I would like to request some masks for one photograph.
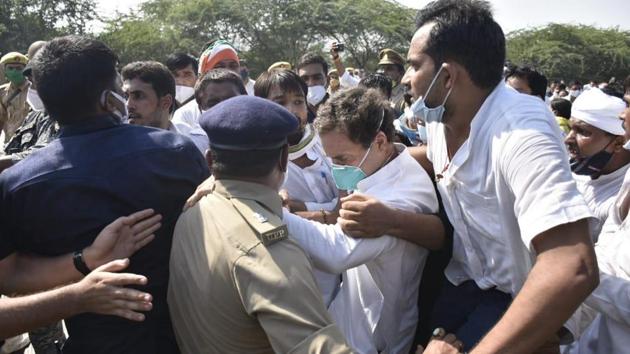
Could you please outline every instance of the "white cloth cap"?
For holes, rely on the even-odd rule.
[[[615,135],[624,135],[625,133],[619,116],[626,109],[626,104],[619,98],[605,94],[599,89],[595,88],[584,92],[572,103],[571,116],[595,127]]]

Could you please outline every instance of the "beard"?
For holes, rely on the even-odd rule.
[[[300,128],[295,132],[291,134],[287,137],[287,139],[289,146],[294,146],[298,144],[304,136],[305,128],[304,126],[300,126]]]

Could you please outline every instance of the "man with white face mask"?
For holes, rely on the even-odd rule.
[[[488,2],[473,0],[439,0],[429,4],[417,14],[417,30],[411,42],[408,57],[409,68],[402,82],[410,86],[415,101],[411,108],[414,114],[422,117],[427,125],[428,148],[425,157],[432,165],[445,210],[454,228],[453,257],[445,272],[447,278],[434,311],[433,324],[453,333],[464,342],[464,349],[473,353],[528,353],[536,350],[555,334],[578,306],[598,284],[597,268],[587,221],[592,215],[572,178],[559,129],[546,105],[538,98],[520,94],[506,87],[502,79],[505,56],[505,39],[502,29],[494,20]]]
[[[197,80],[198,63],[196,59],[190,55],[185,53],[175,53],[168,56],[166,61],[166,65],[175,79],[176,87],[176,100],[181,105],[187,103],[194,95],[194,87]]]
[[[327,92],[328,82],[327,78],[328,68],[328,64],[322,56],[312,53],[308,53],[301,57],[299,62],[296,67],[298,75],[304,80],[308,87],[308,91],[307,100],[313,113],[316,113],[320,105],[327,101],[329,96]]]

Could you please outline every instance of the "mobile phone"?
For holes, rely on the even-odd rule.
[[[337,43],[335,46],[335,51],[338,52],[343,52],[345,49],[345,45],[342,43]]]

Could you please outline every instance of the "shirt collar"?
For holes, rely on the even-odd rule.
[[[403,154],[409,154],[405,146],[395,142],[394,147],[398,154],[395,158],[390,161],[374,173],[360,181],[357,185],[358,191],[363,193],[376,186],[378,186],[385,182],[386,183],[391,183],[397,179],[401,172],[400,166]]]
[[[60,132],[59,137],[63,137],[87,134],[96,131],[114,127],[122,124],[116,116],[109,114],[102,114],[89,117],[84,119],[78,123],[63,125],[60,128]]]
[[[278,192],[267,186],[257,183],[236,180],[222,179],[215,181],[213,191],[229,199],[234,198],[246,199],[256,201],[264,206],[277,216],[282,217],[282,201],[278,193]]]

